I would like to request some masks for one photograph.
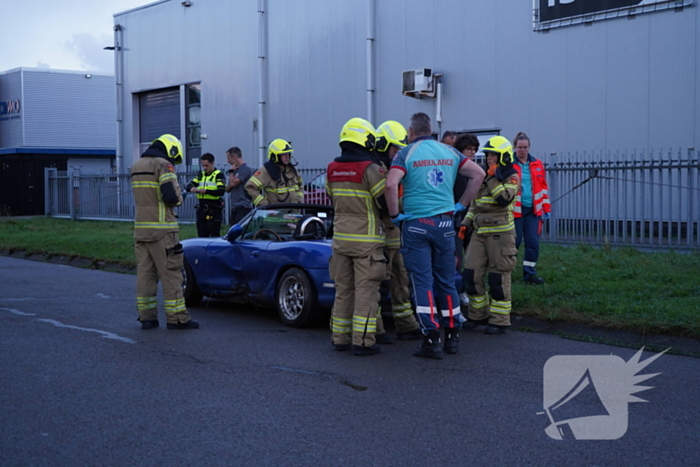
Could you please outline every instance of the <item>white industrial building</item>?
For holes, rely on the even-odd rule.
[[[114,45],[118,125],[117,160],[126,170],[151,140],[167,131],[186,141],[188,162],[196,161],[203,152],[212,152],[220,163],[227,148],[238,145],[252,165],[259,164],[273,138],[291,139],[301,167],[323,167],[338,153],[337,140],[341,125],[351,117],[365,117],[377,125],[390,118],[405,123],[413,112],[424,111],[434,119],[434,131],[472,131],[484,135],[499,133],[511,139],[520,130],[531,136],[533,155],[584,153],[599,159],[618,154],[638,154],[662,148],[689,151],[700,141],[700,15],[696,0],[497,0],[281,0],[193,1],[163,0],[114,15]],[[433,79],[423,85],[422,99],[405,96],[404,71],[429,69]]]
[[[73,71],[33,68],[17,68],[0,73],[0,215],[31,215],[44,213],[44,168],[54,167],[61,171],[72,170],[88,172],[110,172],[114,169],[116,138],[115,123],[116,108],[114,82],[114,76]]]

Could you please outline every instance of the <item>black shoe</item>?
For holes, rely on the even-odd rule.
[[[458,352],[459,338],[459,330],[456,328],[445,328],[445,335],[444,346],[443,346],[445,353],[450,354],[455,354]]]
[[[435,330],[430,332],[427,336],[424,336],[424,341],[415,351],[413,355],[419,357],[438,359],[443,359],[443,354],[440,339],[440,330]]]
[[[462,325],[462,329],[472,330],[482,325],[488,325],[488,318],[483,319],[479,320],[475,320],[467,319]]]
[[[363,346],[353,345],[353,354],[356,356],[362,356],[373,355],[377,354],[381,352],[381,347],[376,343],[369,347]]]
[[[506,332],[506,326],[501,326],[489,324],[485,329],[485,334],[494,335],[498,334],[502,334]]]
[[[523,279],[526,284],[537,285],[541,285],[545,283],[545,281],[543,278],[539,278],[536,274],[532,274],[527,276]]]
[[[384,345],[393,343],[394,339],[392,336],[387,333],[383,333],[381,334],[376,334],[375,337],[376,343]]]
[[[145,330],[157,328],[159,327],[159,321],[157,320],[145,320],[141,321],[141,328]]]
[[[347,351],[351,349],[352,348],[352,344],[333,344],[334,349],[337,351]]]
[[[184,323],[167,323],[167,329],[197,329],[200,327],[199,322],[191,319],[190,320]]]
[[[416,330],[405,332],[401,332],[397,333],[397,339],[400,340],[414,340],[421,339],[424,337],[420,329],[414,329]]]

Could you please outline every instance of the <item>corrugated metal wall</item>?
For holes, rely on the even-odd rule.
[[[18,147],[23,145],[23,120],[24,110],[22,107],[19,114],[0,116],[0,148]],[[8,73],[0,74],[0,101],[20,100],[20,105],[24,104],[22,97],[21,72],[19,70]]]
[[[110,76],[92,75],[88,79],[85,74],[23,69],[24,92],[23,117],[25,128],[25,146],[32,147],[65,148],[114,149],[116,143],[114,78]]]
[[[435,99],[412,99],[401,95],[401,70],[428,67],[444,74],[443,130],[498,129],[510,139],[520,130],[531,135],[534,152],[557,153],[580,151],[605,154],[630,148],[695,147],[700,143],[700,49],[699,45],[700,9],[696,6],[533,32],[532,3],[519,0],[373,0],[376,19],[375,42],[375,125],[392,118],[406,123],[411,113],[421,110],[435,117]],[[208,135],[201,149],[223,159],[223,151],[233,145],[241,147],[248,161],[257,162],[257,143],[252,123],[257,117],[258,87],[258,0],[242,0],[235,2],[194,2],[187,8],[172,0],[114,17],[124,28],[125,94],[196,82],[202,82],[202,132]],[[296,159],[304,166],[324,166],[337,152],[337,137],[342,123],[353,116],[366,116],[366,0],[263,0],[268,34],[265,141],[280,137],[294,141]],[[133,99],[127,98],[125,112],[126,167],[140,152],[135,137],[138,121]]]
[[[124,80],[124,155],[126,168],[142,153],[138,144],[138,99],[133,95],[139,92],[201,82],[203,131],[208,137],[201,152],[212,152],[219,161],[225,161],[224,151],[232,146],[240,146],[246,158],[252,161],[257,144],[253,133],[253,122],[257,117],[258,88],[257,53],[257,1],[193,2],[192,7],[185,8],[178,2],[168,2],[137,10],[115,17],[115,23],[120,24],[123,32]]]

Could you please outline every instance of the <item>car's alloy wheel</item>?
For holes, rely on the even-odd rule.
[[[299,269],[294,268],[285,272],[282,276],[278,284],[277,293],[277,309],[280,317],[285,324],[294,327],[301,327],[309,324],[315,319],[314,312],[316,300],[315,292],[307,275]]]

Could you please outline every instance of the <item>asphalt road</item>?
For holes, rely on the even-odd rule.
[[[611,413],[599,432],[612,423],[628,422],[622,438],[600,440],[552,439],[544,432],[549,423],[543,408],[545,363],[554,356],[597,356],[616,355],[628,362],[637,350],[568,340],[552,335],[515,332],[489,337],[480,332],[463,332],[460,353],[438,362],[411,357],[416,341],[387,344],[379,356],[357,357],[332,350],[328,329],[290,329],[282,325],[274,312],[220,301],[206,301],[190,312],[203,326],[198,330],[140,330],[134,306],[135,276],[10,258],[0,256],[0,466],[150,465],[346,465],[439,465],[700,465],[700,358],[662,355],[639,374],[661,374],[640,384],[654,388],[635,395],[649,402],[614,405],[627,411]],[[600,409],[600,403],[583,390],[567,407],[578,407],[580,417]],[[610,377],[594,381],[600,395],[610,384]],[[642,360],[655,355],[644,351]]]

